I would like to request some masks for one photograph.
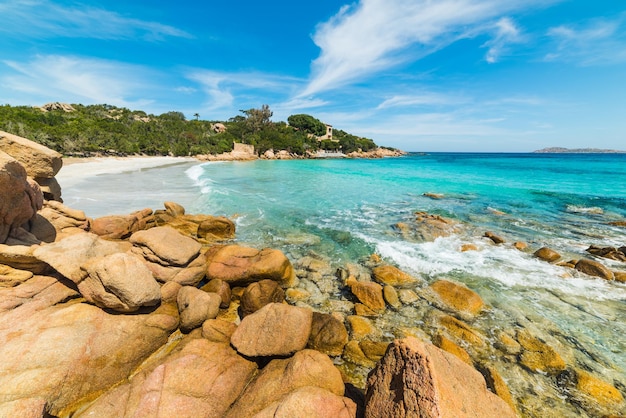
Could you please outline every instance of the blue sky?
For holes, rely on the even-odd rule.
[[[626,3],[620,0],[363,0],[352,3],[330,0],[311,2],[285,1],[176,2],[156,0],[102,1],[0,0],[0,104],[39,105],[53,101],[88,104],[106,103],[157,114],[173,110],[211,120],[224,120],[239,114],[239,110],[269,104],[276,120],[286,120],[290,114],[308,113],[340,129],[374,139],[377,143],[412,151],[500,151],[523,152],[550,146],[626,149]]]

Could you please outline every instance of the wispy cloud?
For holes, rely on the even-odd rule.
[[[147,40],[160,40],[166,37],[175,37],[192,38],[193,36],[183,30],[164,24],[127,17],[105,9],[77,4],[73,6],[60,5],[48,0],[21,0],[0,3],[0,14],[3,20],[0,30],[6,36],[15,36],[32,38],[53,37],[85,38],[102,39],[127,40],[140,38]]]
[[[434,93],[420,93],[422,94],[406,95],[396,95],[385,100],[376,107],[379,110],[396,107],[407,107],[433,105],[448,105],[465,103],[469,99],[458,96],[452,96]]]
[[[151,103],[146,99],[136,99],[138,93],[149,89],[144,80],[148,78],[149,71],[142,67],[105,60],[70,56],[48,55],[40,55],[27,62],[3,61],[4,65],[8,67],[10,71],[0,71],[0,84],[5,92],[11,91],[19,93],[33,103],[40,103],[48,101],[66,101],[74,103],[104,103],[128,107],[139,107]]]
[[[556,0],[440,0],[436,1],[422,0],[362,0],[357,4],[343,7],[337,15],[317,27],[312,39],[322,52],[312,64],[312,76],[308,85],[300,95],[305,97],[359,80],[365,77],[403,62],[417,59],[444,47],[461,38],[477,35],[476,28],[511,11],[551,3]],[[497,52],[512,35],[511,21],[501,20],[499,26],[500,40],[493,43],[493,58],[497,57]]]
[[[507,17],[503,17],[497,21],[495,25],[495,35],[493,39],[485,43],[483,46],[488,48],[485,58],[488,63],[496,63],[504,53],[506,53],[509,44],[520,42],[521,38],[521,33],[514,21]]]
[[[591,19],[581,24],[573,25],[562,25],[550,28],[546,34],[555,42],[554,50],[546,55],[544,60],[551,61],[562,61],[575,62],[582,65],[593,65],[622,62],[626,61],[626,13],[613,20],[604,19]]]

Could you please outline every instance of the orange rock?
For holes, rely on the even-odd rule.
[[[463,285],[447,280],[442,279],[435,282],[430,287],[438,296],[445,308],[457,313],[467,314],[471,316],[476,316],[481,312],[485,305],[481,297],[476,293]]]

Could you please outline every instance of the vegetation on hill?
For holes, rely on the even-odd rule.
[[[174,111],[155,115],[104,104],[100,105],[72,105],[73,111],[58,108],[46,111],[36,107],[0,105],[0,129],[38,142],[65,155],[86,155],[101,154],[124,155],[134,154],[183,156],[203,154],[217,154],[231,151],[235,141],[254,145],[257,152],[261,154],[270,149],[283,150],[302,155],[309,151],[314,152],[319,149],[340,150],[347,153],[360,149],[366,151],[376,148],[376,144],[370,139],[358,137],[339,130],[334,130],[334,141],[318,141],[316,136],[325,134],[325,124],[309,115],[293,115],[289,117],[290,124],[271,121],[272,113],[268,105],[264,105],[258,109],[241,110],[241,114],[223,122],[200,120],[196,113],[193,120],[187,120],[183,113]],[[225,126],[226,130],[220,129],[219,123]]]

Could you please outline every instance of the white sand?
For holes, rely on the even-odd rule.
[[[163,156],[147,157],[140,156],[136,157],[99,157],[82,159],[78,158],[64,159],[64,164],[60,172],[56,175],[56,179],[62,187],[70,187],[91,177],[106,174],[113,174],[137,171],[144,169],[159,167],[187,162],[198,161],[194,158],[190,157],[175,157]]]

